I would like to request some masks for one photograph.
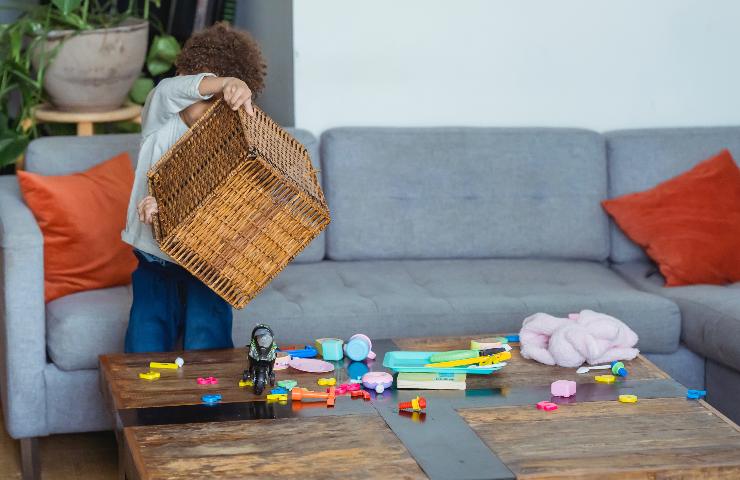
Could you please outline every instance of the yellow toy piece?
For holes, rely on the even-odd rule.
[[[176,370],[180,367],[175,363],[150,362],[149,366],[150,368],[165,369],[171,369]]]
[[[599,383],[602,383],[611,384],[615,382],[616,378],[614,375],[608,374],[610,375],[598,375],[594,377],[595,381]]]
[[[426,364],[425,367],[444,368],[463,366],[477,364],[483,366],[490,365],[503,362],[512,358],[510,351],[505,351],[489,356],[482,356],[461,360],[455,360],[451,361]]]
[[[151,371],[143,373],[139,373],[139,378],[152,381],[160,378],[160,373],[158,372],[152,371]]]
[[[238,382],[238,386],[243,388],[244,387],[249,387],[253,386],[253,382],[248,380],[247,381],[243,380],[241,380]]]
[[[619,395],[618,400],[622,403],[635,403],[638,401],[638,397],[636,395],[624,394],[623,395]]]
[[[331,377],[333,378],[319,378],[316,383],[320,386],[335,386],[336,384],[336,378]]]
[[[266,398],[268,402],[280,401],[284,401],[287,402],[288,396],[287,394],[267,394]]]

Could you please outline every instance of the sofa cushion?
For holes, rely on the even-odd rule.
[[[234,339],[236,344],[245,344],[255,323],[263,321],[274,326],[278,341],[291,343],[306,342],[321,337],[345,338],[359,332],[378,338],[506,332],[518,332],[525,316],[541,311],[561,316],[586,308],[602,311],[624,320],[640,337],[639,348],[649,352],[672,352],[678,348],[680,318],[677,306],[667,299],[635,290],[614,272],[596,262],[547,260],[463,260],[448,260],[325,262],[289,266],[244,310],[237,312]]]
[[[47,343],[47,352],[52,362],[61,370],[72,370],[98,368],[98,355],[108,353],[117,353],[123,350],[124,340],[131,304],[131,286],[127,286],[85,291],[68,295],[48,303],[46,311]]]
[[[707,357],[740,370],[740,293],[740,283],[724,286],[700,285],[666,288],[662,277],[655,266],[647,262],[632,262],[613,266],[616,270],[635,286],[645,291],[661,295],[672,300],[680,307],[682,322],[682,340],[690,349]]]
[[[617,131],[606,133],[609,174],[609,197],[615,197],[634,192],[647,190],[664,181],[690,169],[698,163],[723,149],[727,148],[736,159],[740,158],[740,128],[736,127],[707,128],[651,129]],[[647,261],[647,257],[640,247],[627,238],[616,225],[611,224],[611,260],[618,263],[638,261]]]
[[[606,163],[604,138],[595,132],[571,129],[437,128],[339,128],[326,131],[321,138],[324,188],[333,219],[327,230],[327,257],[339,260],[414,258],[572,258],[602,260],[608,255],[608,221],[599,204],[606,196]]]

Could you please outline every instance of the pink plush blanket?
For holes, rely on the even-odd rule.
[[[608,315],[584,309],[578,314],[572,314],[567,318],[559,318],[543,313],[537,313],[525,319],[520,334],[521,355],[525,358],[529,358],[548,365],[557,365],[565,367],[577,367],[586,362],[592,365],[620,360],[630,360],[636,357],[640,351],[635,346],[639,340],[637,334],[621,321]]]

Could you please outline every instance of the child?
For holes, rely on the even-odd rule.
[[[187,42],[175,61],[178,76],[162,80],[148,97],[142,112],[142,141],[128,210],[126,227],[121,238],[133,246],[139,263],[132,276],[133,300],[125,343],[125,352],[173,351],[182,334],[184,349],[232,348],[232,310],[230,305],[160,250],[153,236],[151,224],[157,209],[156,199],[147,194],[147,172],[208,108],[220,95],[234,111],[244,105],[248,114],[255,115],[251,103],[253,93],[259,93],[263,88],[266,67],[259,46],[247,33],[236,30],[222,22],[195,34]]]

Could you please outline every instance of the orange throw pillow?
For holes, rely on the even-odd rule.
[[[603,207],[630,239],[645,249],[647,255],[655,261],[666,280],[666,286],[676,286],[696,284],[726,284],[740,281],[740,170],[727,149],[700,163],[690,170],[647,191],[630,194],[602,202]]]
[[[129,284],[136,262],[132,247],[121,241],[121,232],[125,225],[127,208],[134,178],[134,174],[129,155],[122,153],[84,172],[63,176],[46,176],[23,171],[16,173],[24,199],[36,218],[44,237],[45,302],[50,301],[68,294],[87,290]]]

